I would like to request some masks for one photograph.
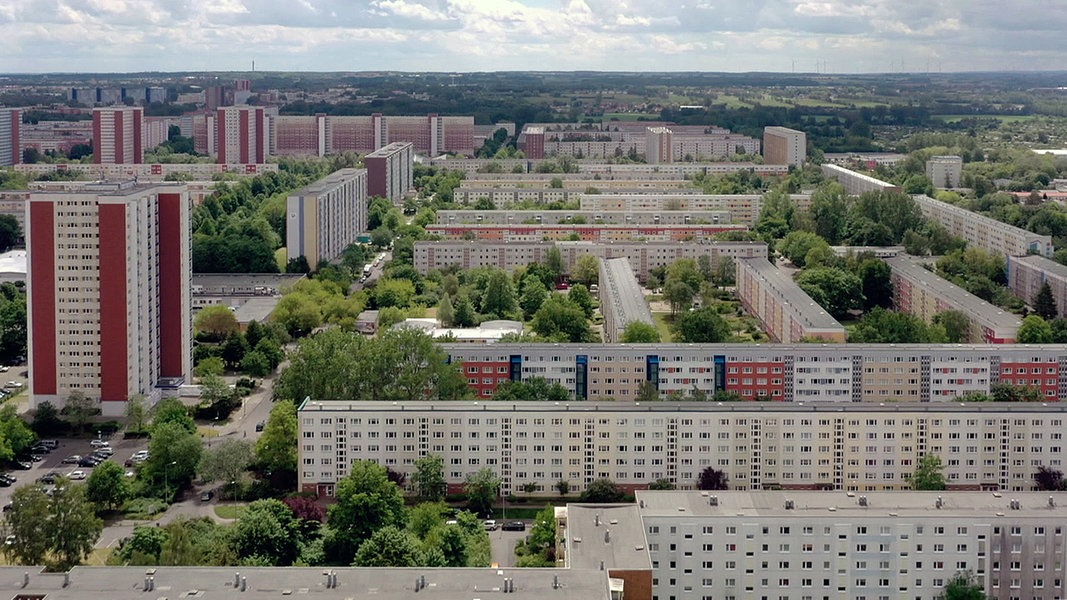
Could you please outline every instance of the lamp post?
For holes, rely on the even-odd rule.
[[[169,502],[169,466],[176,465],[176,461],[172,461],[164,464],[165,484],[165,494]]]

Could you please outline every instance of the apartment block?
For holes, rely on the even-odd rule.
[[[641,323],[655,327],[651,311],[628,258],[599,259],[598,291],[601,311],[603,315],[603,340],[608,343],[619,343],[627,326],[631,323]]]
[[[922,456],[933,454],[942,458],[949,497],[957,490],[1006,492],[1002,512],[1009,513],[1008,498],[1023,497],[1036,486],[1033,477],[1040,465],[1062,470],[1065,405],[1040,405],[878,404],[810,405],[771,403],[659,402],[642,404],[613,402],[404,402],[305,400],[298,408],[298,490],[330,497],[355,460],[372,460],[410,477],[419,458],[433,452],[445,460],[444,476],[451,492],[459,492],[468,475],[489,467],[501,478],[503,495],[531,486],[534,494],[556,495],[555,484],[565,480],[576,494],[598,478],[609,478],[625,490],[640,490],[659,479],[668,479],[680,489],[695,489],[700,473],[709,467],[726,472],[731,490],[840,490],[854,493],[910,490],[910,478]],[[891,518],[885,503],[870,508]],[[928,514],[939,517],[932,495]],[[837,516],[824,508],[825,519]]]
[[[753,597],[755,592],[784,600],[820,598],[847,600],[889,598],[932,600],[943,598],[945,585],[959,572],[971,572],[990,599],[1054,600],[1062,597],[1064,536],[1067,531],[1067,496],[1063,493],[901,492],[844,493],[840,492],[638,491],[639,523],[629,519],[615,526],[603,525],[613,532],[642,525],[652,566],[653,590],[658,598],[695,596],[706,598]]]
[[[15,165],[15,170],[20,173],[35,176],[56,172],[77,172],[95,179],[110,179],[135,177],[139,180],[162,182],[168,175],[178,173],[187,174],[200,181],[211,180],[215,174],[226,173],[243,177],[249,177],[271,172],[278,172],[278,163],[252,164],[171,163],[135,164],[130,163],[118,164],[66,163],[35,163]],[[78,184],[84,182],[68,182]]]
[[[364,156],[364,165],[367,171],[368,195],[383,197],[395,203],[403,202],[404,197],[413,189],[413,164],[414,156],[413,145],[409,142],[395,142]]]
[[[941,224],[949,233],[989,252],[1003,256],[1023,256],[1034,254],[1050,258],[1054,251],[1051,236],[1039,235],[1028,231],[935,199],[924,195],[915,195],[914,198],[925,218]]]
[[[1033,299],[1045,283],[1049,285],[1056,303],[1058,317],[1067,314],[1067,267],[1042,256],[1030,255],[1026,256],[1007,256],[1007,272],[1008,286],[1014,294],[1028,304],[1032,303]]]
[[[270,156],[327,156],[326,114],[320,113],[312,116],[298,116],[290,115],[274,117],[269,120],[270,134]]]
[[[708,224],[731,223],[731,213],[725,210],[711,211],[676,211],[636,210],[632,211],[620,210],[601,211],[585,210],[441,210],[436,212],[436,223],[440,225],[465,224],[501,225],[506,224],[544,224],[549,225],[573,223],[609,224],[670,225]]]
[[[649,164],[661,164],[665,163],[669,164],[674,162],[673,146],[673,135],[670,129],[666,127],[649,127],[646,132],[645,139],[645,161]]]
[[[668,265],[680,258],[697,259],[701,256],[709,256],[714,266],[721,259],[767,256],[767,245],[761,242],[725,242],[715,241],[704,243],[668,242],[625,242],[605,243],[583,242],[555,242],[539,240],[528,242],[436,241],[417,241],[414,250],[414,266],[418,272],[425,274],[432,270],[456,266],[465,270],[485,266],[491,266],[511,271],[534,262],[544,262],[550,248],[559,248],[569,274],[574,268],[579,256],[590,255],[603,259],[624,257],[629,259],[639,281],[645,281],[650,270]]]
[[[884,259],[891,269],[894,307],[898,310],[919,317],[928,324],[940,313],[950,310],[961,312],[967,317],[970,325],[966,342],[972,343],[988,343],[997,344],[1014,343],[1022,322],[1021,317],[985,301],[914,262],[914,258],[904,255]]]
[[[806,160],[806,136],[804,132],[784,127],[764,127],[763,146],[764,161],[770,164],[803,166]]]
[[[538,377],[562,384],[578,400],[616,399],[625,400],[636,398],[640,382],[651,380],[662,396],[690,396],[696,391],[709,395],[719,391],[733,392],[745,400],[762,399],[787,402],[846,403],[870,402],[923,403],[950,401],[972,392],[989,393],[994,383],[1037,388],[1051,403],[1067,397],[1067,347],[1056,345],[954,345],[802,344],[595,345],[497,345],[479,350],[445,344],[451,362],[462,364],[473,392],[481,398],[491,398],[497,386],[504,381]]]
[[[70,393],[78,390],[99,403],[104,416],[122,416],[130,396],[143,393],[153,401],[166,389],[173,389],[185,382],[191,373],[191,356],[189,202],[183,185],[126,183],[97,183],[78,192],[32,192],[28,201],[26,239],[29,256],[27,275],[31,407],[46,401],[60,407]]]
[[[736,290],[743,307],[759,319],[765,332],[776,342],[788,343],[817,339],[831,342],[844,343],[846,336],[845,329],[791,279],[764,257],[737,260]]]
[[[743,195],[713,195],[698,193],[680,193],[668,192],[638,194],[634,193],[627,194],[619,193],[586,194],[579,196],[580,206],[583,211],[727,211],[730,215],[731,222],[751,226],[757,222],[763,203],[763,196],[755,194]],[[810,194],[794,194],[789,196],[799,209],[806,210],[810,208]]]
[[[640,163],[601,163],[582,161],[577,164],[577,174],[549,174],[537,173],[537,168],[543,161],[527,152],[523,159],[495,159],[444,157],[429,159],[429,166],[464,172],[476,180],[496,175],[512,175],[517,167],[522,173],[537,177],[558,177],[565,180],[569,177],[588,178],[596,175],[598,182],[625,179],[681,180],[694,175],[718,175],[748,171],[761,176],[780,176],[788,173],[788,165],[759,164],[748,162],[693,162],[651,165]],[[501,167],[502,173],[485,173],[486,166],[493,164]]]
[[[287,232],[286,247],[290,258],[304,256],[313,269],[323,262],[337,258],[350,244],[358,242],[358,235],[367,231],[368,218],[367,173],[365,169],[348,168],[339,170],[289,195],[287,199]]]
[[[258,164],[265,163],[269,147],[269,126],[267,113],[263,107],[242,106],[222,106],[216,109],[214,123],[215,153],[218,164]]]
[[[925,172],[926,176],[932,183],[935,188],[955,188],[960,187],[960,178],[962,174],[963,159],[958,156],[933,156],[925,162]]]
[[[824,163],[822,167],[823,175],[835,180],[843,186],[847,194],[856,196],[869,192],[901,192],[900,187],[852,170],[833,164]]]
[[[107,107],[94,109],[92,115],[93,162],[97,164],[139,164],[144,162],[143,135],[143,107]]]
[[[0,108],[0,166],[9,166],[18,164],[22,162],[22,148],[20,140],[21,116],[21,110],[16,108]]]
[[[718,234],[729,231],[748,231],[744,225],[727,223],[675,225],[665,224],[638,225],[634,224],[515,224],[506,225],[476,224],[427,225],[426,232],[446,240],[472,240],[503,242],[562,241],[586,241],[602,243],[645,241],[659,242],[676,241],[694,241],[699,242],[712,241]]]
[[[545,128],[540,126],[533,126],[531,127],[525,127],[520,133],[516,142],[517,148],[522,151],[527,159],[539,160],[544,158]]]
[[[554,203],[565,203],[578,201],[586,195],[595,195],[599,193],[622,194],[658,194],[691,195],[699,194],[702,190],[692,187],[690,182],[679,180],[625,180],[609,181],[587,180],[563,180],[563,188],[552,188],[549,179],[539,179],[532,177],[525,185],[514,181],[490,180],[472,180],[467,184],[453,190],[453,201],[458,204],[471,205],[483,200],[491,201],[494,206],[506,209],[516,204],[533,204],[546,205]]]
[[[320,114],[313,116],[272,116],[270,126],[276,137],[272,140],[271,153],[277,155],[333,155],[351,151],[360,154],[372,153],[396,142],[411,143],[415,153],[426,156],[452,153],[467,156],[473,155],[474,120],[473,116],[442,116],[435,114],[424,116],[387,116],[377,113],[369,116],[340,116]]]

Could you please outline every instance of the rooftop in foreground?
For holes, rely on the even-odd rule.
[[[605,569],[652,569],[644,533],[644,528],[640,526],[640,519],[637,505],[593,505],[567,504],[567,567],[581,569],[600,569],[602,563]]]

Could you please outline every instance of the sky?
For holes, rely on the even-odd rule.
[[[254,64],[261,71],[446,71],[563,70],[648,71],[897,72],[1067,69],[1067,47],[1061,40],[1067,25],[1067,0],[214,0],[1,0],[0,5],[0,72],[246,71]]]

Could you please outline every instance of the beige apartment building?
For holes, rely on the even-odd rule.
[[[1028,255],[1030,256],[1007,256],[1007,270],[1008,286],[1013,293],[1029,305],[1045,283],[1049,285],[1056,303],[1059,317],[1067,313],[1067,267],[1047,258],[1040,256]]]
[[[788,276],[784,274],[766,258],[749,258],[736,261],[736,285],[737,295],[746,311],[758,318],[765,332],[776,342],[791,343],[816,339],[838,343],[845,343],[846,335],[845,328],[812,299]]]
[[[731,213],[725,210],[710,211],[648,210],[614,210],[606,211],[584,210],[441,210],[436,212],[436,223],[440,225],[463,224],[544,224],[549,225],[569,223],[604,224],[677,225],[731,223]]]
[[[774,126],[764,128],[763,145],[764,159],[766,163],[780,165],[803,166],[806,160],[806,136],[804,132],[784,127]]]
[[[290,193],[287,199],[287,233],[286,246],[290,260],[303,255],[313,270],[322,262],[331,260],[341,254],[349,245],[358,241],[358,236],[367,231],[368,220],[367,187],[367,169],[348,168],[339,170],[305,187]]]
[[[1034,254],[1050,258],[1054,251],[1051,236],[1039,235],[1028,231],[935,199],[924,195],[913,196],[924,217],[940,224],[951,234],[987,251],[1002,256],[1023,256]]]

